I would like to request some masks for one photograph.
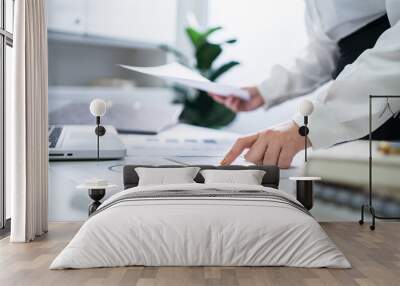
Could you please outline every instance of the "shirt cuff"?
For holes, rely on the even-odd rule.
[[[338,143],[350,140],[352,136],[348,136],[350,132],[332,116],[330,111],[326,110],[323,105],[315,101],[313,101],[314,109],[313,113],[309,117],[308,127],[309,129],[309,133],[308,137],[312,144],[312,148],[315,149],[327,148],[332,146]],[[301,114],[297,113],[291,119],[299,126],[304,126],[304,118]]]
[[[266,80],[256,86],[258,89],[265,102],[263,107],[266,109],[267,109],[275,105],[274,102],[274,98],[278,97],[276,93],[274,93],[274,89],[275,91],[276,89],[270,80]]]
[[[287,87],[287,76],[285,71],[282,67],[274,66],[271,70],[271,76],[257,85],[258,90],[263,98],[265,103],[264,108],[268,108],[281,103],[285,101],[284,94],[286,93],[285,90]]]

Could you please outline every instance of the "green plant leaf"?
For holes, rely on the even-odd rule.
[[[205,127],[218,128],[222,127],[230,123],[235,117],[237,115],[225,107],[217,103],[209,96],[204,92],[199,92],[198,95],[194,101],[187,101],[183,112],[180,117],[181,120],[186,123]]]
[[[208,70],[211,68],[212,64],[221,53],[222,49],[220,45],[208,43],[205,43],[197,49],[196,53],[197,67],[199,70],[204,71]]]
[[[194,29],[190,27],[187,27],[186,30],[186,32],[193,45],[196,47],[194,48],[199,48],[203,43],[204,42],[202,34]]]
[[[220,26],[216,26],[218,27],[214,27],[210,28],[202,34],[202,35],[205,41],[211,34],[212,34],[217,31],[221,30],[223,28]]]
[[[209,75],[209,80],[214,81],[223,74],[225,73],[234,67],[240,64],[239,62],[235,61],[231,61],[229,62],[224,64],[215,70],[211,71],[211,72]]]
[[[222,29],[223,28],[219,26],[208,29],[207,31],[203,32],[196,31],[195,29],[191,27],[187,27],[186,30],[186,32],[194,45],[197,48],[201,47],[201,46],[207,42],[207,38],[212,34],[217,31]]]
[[[230,39],[228,40],[227,40],[223,43],[232,44],[233,44],[237,42],[237,39]]]

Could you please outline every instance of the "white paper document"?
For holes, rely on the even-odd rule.
[[[119,65],[123,68],[141,73],[158,77],[184,85],[204,91],[213,93],[218,94],[222,96],[228,96],[233,95],[245,100],[248,100],[250,97],[248,91],[233,86],[222,84],[212,82],[198,73],[178,63],[174,62],[169,64],[159,66],[151,67],[139,67],[124,65]]]

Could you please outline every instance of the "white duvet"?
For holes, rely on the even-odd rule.
[[[135,265],[157,266],[268,266],[318,267],[349,268],[350,264],[313,217],[288,204],[254,198],[186,198],[157,198],[127,201],[111,204],[114,201],[133,192],[180,190],[199,191],[212,188],[232,191],[247,190],[260,190],[280,195],[296,202],[294,197],[278,190],[261,186],[217,184],[181,184],[174,185],[138,187],[126,190],[111,197],[102,204],[103,210],[88,219],[68,245],[51,264],[50,269],[108,267]]]

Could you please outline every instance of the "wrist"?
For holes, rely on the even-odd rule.
[[[243,101],[243,107],[241,111],[252,111],[264,105],[264,100],[259,91],[257,87],[253,86],[249,87],[242,88],[245,90],[250,94],[250,99],[247,101]]]
[[[300,144],[301,150],[305,149],[307,145],[307,148],[312,146],[312,142],[311,142],[309,137],[308,134],[306,136],[302,136],[300,130],[301,126],[303,126],[304,125],[299,125],[296,121],[292,120],[292,132],[297,134],[294,135],[297,137],[297,140],[295,140],[302,144]]]
[[[267,109],[271,107],[275,106],[281,103],[285,100],[282,96],[283,93],[282,88],[276,80],[269,78],[257,85],[257,89],[258,89],[260,94],[264,101],[264,108]]]
[[[255,86],[255,90],[256,89],[259,96],[263,99],[264,105],[263,107],[267,109],[269,106],[269,100],[268,95],[269,85],[267,81],[264,81],[259,84]]]

